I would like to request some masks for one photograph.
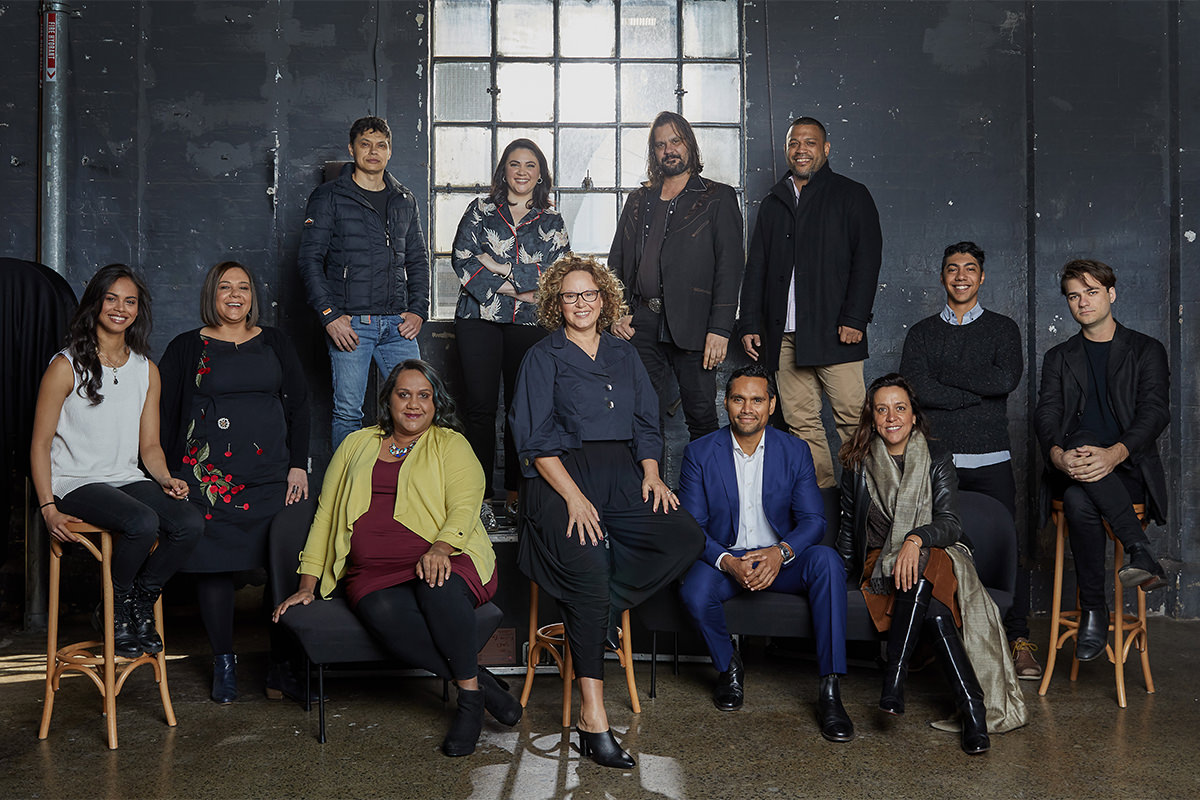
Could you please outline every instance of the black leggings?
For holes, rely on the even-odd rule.
[[[475,597],[467,583],[458,575],[452,574],[441,587],[432,587],[418,579],[367,594],[358,603],[355,613],[381,646],[397,659],[446,679],[461,681],[476,677],[478,649],[475,616]]]
[[[197,599],[200,615],[209,639],[212,652],[216,655],[234,652],[233,631],[235,600],[235,573],[231,572],[216,573],[199,573],[195,575]],[[295,655],[296,647],[294,640],[281,625],[268,625],[270,653],[270,662],[275,663],[287,660]],[[263,619],[268,619],[272,610],[270,584],[263,588]]]

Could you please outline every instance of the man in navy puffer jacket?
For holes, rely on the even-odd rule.
[[[316,310],[327,333],[333,384],[332,446],[334,450],[348,434],[361,427],[363,398],[373,359],[385,376],[401,360],[421,357],[416,338],[429,312],[430,268],[414,195],[384,170],[391,156],[391,133],[384,119],[366,116],[351,126],[349,149],[353,159],[338,178],[319,186],[309,197],[299,251],[298,263],[310,305]]]

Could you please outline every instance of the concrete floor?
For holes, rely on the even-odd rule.
[[[1059,671],[1046,698],[1036,696],[1037,683],[1023,682],[1032,722],[1019,731],[993,737],[991,753],[976,757],[962,755],[955,735],[938,732],[925,724],[950,710],[939,671],[928,669],[910,677],[907,716],[888,719],[875,710],[879,671],[861,661],[843,682],[843,694],[859,736],[847,745],[823,741],[813,719],[816,678],[812,661],[772,658],[753,640],[746,648],[748,703],[740,712],[720,713],[708,701],[713,672],[704,664],[684,664],[678,677],[662,664],[657,700],[648,699],[649,665],[638,665],[643,713],[631,714],[618,668],[609,665],[608,710],[615,732],[639,765],[625,774],[581,759],[560,725],[560,684],[555,677],[538,677],[525,719],[511,731],[488,719],[476,755],[448,760],[437,750],[454,708],[441,702],[441,682],[428,678],[356,677],[331,680],[327,745],[316,741],[317,718],[291,702],[269,702],[260,691],[266,664],[262,646],[248,648],[239,665],[241,699],[227,707],[208,701],[209,659],[199,631],[188,619],[168,619],[172,657],[168,674],[179,727],[166,728],[150,670],[136,672],[118,701],[119,751],[107,750],[97,695],[85,678],[71,678],[60,691],[48,740],[37,741],[44,682],[44,637],[0,629],[0,784],[2,798],[138,797],[289,798],[619,798],[718,799],[861,797],[908,798],[1055,798],[1114,797],[1195,798],[1200,792],[1200,681],[1200,623],[1152,619],[1151,629],[1155,695],[1146,695],[1136,664],[1128,670],[1129,708],[1118,709],[1109,664],[1084,665],[1077,684]],[[1045,641],[1044,621],[1033,631]]]

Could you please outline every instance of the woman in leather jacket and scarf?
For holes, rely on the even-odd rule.
[[[959,581],[979,583],[968,550],[956,543],[965,543],[957,507],[957,478],[950,453],[929,445],[927,422],[906,380],[893,372],[871,383],[855,435],[842,447],[841,524],[836,546],[847,565],[848,574],[861,576],[861,589],[877,629],[888,632],[887,657],[879,708],[892,715],[904,713],[904,687],[908,666],[924,626],[953,691],[961,720],[961,746],[967,754],[983,753],[990,747],[984,694],[959,631],[964,609],[960,608]],[[974,602],[981,603],[979,591],[974,593]],[[1021,703],[1020,722],[1024,723],[1024,707]]]

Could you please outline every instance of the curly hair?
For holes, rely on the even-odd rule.
[[[429,382],[433,391],[434,425],[465,433],[465,430],[457,415],[456,403],[445,382],[437,371],[427,362],[420,359],[407,359],[396,365],[384,381],[378,399],[378,412],[377,423],[383,432],[383,438],[391,437],[395,429],[395,423],[391,415],[390,400],[400,373],[407,370],[420,372]]]
[[[101,365],[98,350],[98,339],[96,331],[105,296],[117,279],[128,278],[138,291],[137,316],[125,332],[125,343],[131,352],[149,358],[149,337],[152,327],[151,299],[147,286],[140,276],[124,264],[114,263],[100,268],[87,284],[68,328],[66,349],[70,355],[80,382],[77,392],[94,406],[104,400],[100,390],[102,383]]]
[[[867,389],[857,428],[851,438],[844,443],[839,452],[839,459],[845,469],[855,469],[861,466],[870,449],[870,441],[876,434],[874,415],[874,401],[876,393],[882,388],[895,387],[905,391],[909,398],[909,405],[914,417],[914,429],[920,431],[928,439],[932,438],[927,418],[912,387],[904,377],[898,373],[892,372],[880,377],[873,381]]]
[[[559,295],[563,281],[572,272],[585,272],[591,276],[600,292],[603,303],[598,322],[598,329],[604,331],[628,311],[624,299],[624,288],[621,282],[609,269],[594,258],[579,256],[569,253],[553,264],[541,277],[536,297],[538,322],[545,328],[553,331],[565,324]]]

